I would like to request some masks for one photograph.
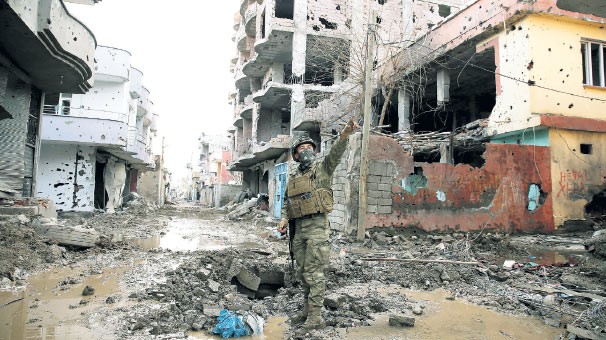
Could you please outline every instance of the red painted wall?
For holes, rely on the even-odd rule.
[[[411,156],[406,154],[395,140],[386,137],[372,136],[369,148],[369,158],[376,160],[390,160],[396,162],[396,173],[393,178],[392,191],[393,208],[391,214],[366,214],[366,227],[415,226],[428,231],[437,230],[478,230],[484,227],[515,231],[550,232],[554,230],[551,184],[550,159],[549,147],[502,144],[487,144],[484,156],[486,161],[482,168],[475,168],[465,164],[414,163]],[[413,166],[421,166],[428,181],[426,188],[419,188],[416,194],[406,192],[401,185],[403,179],[413,171]],[[527,210],[529,186],[537,183],[547,195],[545,203],[534,211]],[[443,201],[439,201],[435,192],[442,191],[447,198]]]

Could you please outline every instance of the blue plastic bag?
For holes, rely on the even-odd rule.
[[[222,309],[220,313],[217,320],[218,322],[213,331],[214,334],[220,334],[224,338],[229,338],[233,337],[236,338],[244,336],[252,335],[252,330],[245,325],[241,317],[230,311],[226,309]]]

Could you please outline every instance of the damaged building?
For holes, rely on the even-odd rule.
[[[197,164],[198,171],[194,172],[197,177],[197,189],[200,193],[198,200],[202,206],[219,207],[223,206],[234,199],[241,190],[241,183],[239,178],[236,173],[228,171],[227,166],[231,161],[232,152],[229,148],[230,140],[226,135],[210,135],[203,132],[198,139],[199,143],[198,147],[199,157]],[[196,183],[196,180],[192,179],[192,183]]]
[[[34,196],[38,185],[36,175],[40,150],[39,130],[43,104],[48,93],[66,92],[82,94],[92,87],[93,60],[96,44],[95,37],[87,28],[68,12],[61,0],[22,0],[18,1],[4,0],[0,4],[0,198],[25,198]]]
[[[303,131],[320,143],[320,153],[325,152],[349,115],[361,117],[363,52],[369,26],[376,39],[373,79],[372,114],[364,223],[366,227],[416,227],[426,230],[474,230],[494,228],[510,231],[552,232],[556,230],[592,226],[591,214],[603,213],[606,179],[604,142],[606,122],[603,115],[606,104],[605,84],[606,14],[598,1],[582,2],[549,0],[532,2],[486,0],[430,3],[382,1],[289,2],[290,1],[242,1],[235,39],[240,53],[233,61],[236,89],[234,96],[234,160],[230,170],[243,171],[243,186],[255,192],[268,192],[277,215],[285,177],[289,140]],[[350,145],[334,177],[335,209],[330,215],[331,227],[353,231],[358,223],[361,136],[351,138]],[[367,25],[371,11],[377,14],[376,25]]]
[[[95,86],[87,93],[56,92],[48,94],[45,99],[41,133],[42,143],[38,176],[37,195],[54,201],[58,211],[91,211],[101,209],[110,212],[121,206],[124,195],[130,192],[136,192],[140,173],[155,169],[157,160],[152,157],[152,150],[157,124],[157,116],[154,112],[153,103],[149,97],[149,90],[143,86],[143,72],[131,66],[129,51],[100,45],[95,52],[94,78]],[[159,192],[161,184],[157,184]]]

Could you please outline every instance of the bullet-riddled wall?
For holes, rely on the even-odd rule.
[[[50,144],[44,143],[41,148],[39,164],[37,191],[37,197],[52,199],[58,211],[92,211],[94,207],[95,165],[95,148],[91,147],[65,144]]]

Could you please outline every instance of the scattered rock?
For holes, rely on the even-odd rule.
[[[389,318],[389,326],[396,327],[413,327],[415,323],[415,318],[413,317],[404,316],[400,315],[390,315]]]
[[[82,294],[84,296],[89,296],[94,294],[95,293],[95,289],[91,286],[87,286],[83,289]]]

